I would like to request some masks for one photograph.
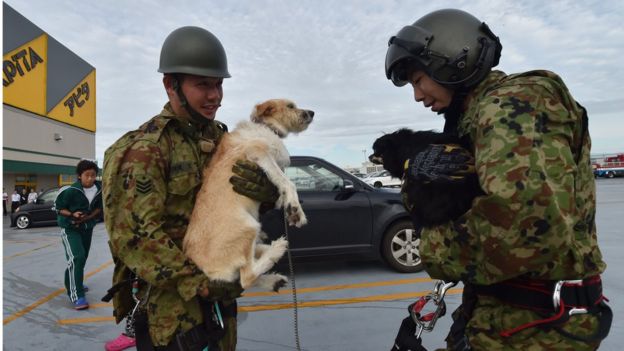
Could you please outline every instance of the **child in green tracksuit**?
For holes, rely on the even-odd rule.
[[[58,225],[62,228],[61,232],[67,263],[67,267],[65,271],[65,288],[76,310],[88,309],[89,305],[85,297],[85,288],[83,284],[84,270],[91,243],[93,228],[102,212],[102,204],[101,183],[96,180],[98,169],[97,164],[88,160],[82,160],[77,164],[76,172],[79,180],[69,186],[62,187],[55,201]]]

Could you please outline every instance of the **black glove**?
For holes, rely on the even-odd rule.
[[[422,341],[420,338],[416,338],[415,333],[416,329],[416,325],[411,316],[409,316],[403,320],[391,351],[427,351],[422,345]]]
[[[235,175],[230,178],[230,183],[233,184],[233,190],[242,195],[262,203],[275,203],[279,197],[278,190],[269,180],[264,172],[256,163],[245,160],[238,160],[232,168],[232,171]]]
[[[475,162],[474,158],[469,151],[457,145],[451,144],[432,144],[409,160],[406,166],[406,180],[413,180],[439,182],[453,182],[462,181],[468,173],[475,173]]]

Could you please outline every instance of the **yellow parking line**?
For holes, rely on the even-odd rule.
[[[361,283],[347,284],[328,286],[305,288],[298,288],[296,293],[305,293],[323,291],[337,290],[350,289],[365,288],[387,286],[407,284],[427,282],[431,282],[432,278],[415,278],[411,279],[406,279],[387,281],[373,282]],[[250,297],[269,296],[289,294],[292,293],[290,289],[283,289],[279,292],[254,292],[244,293],[242,297]]]
[[[304,301],[298,302],[297,306],[301,308],[316,307],[336,305],[352,304],[370,302],[388,301],[406,299],[419,297],[427,295],[430,291],[421,291],[417,292],[413,292],[389,294],[349,298],[326,300]],[[255,312],[293,308],[294,303],[283,303],[281,304],[255,305],[238,307],[238,312]],[[114,321],[114,317],[110,316],[106,317],[97,317],[79,318],[58,320],[57,323],[63,325]],[[463,289],[449,289],[446,295],[451,295],[460,294]]]
[[[115,321],[115,318],[112,316],[108,316],[104,317],[94,317],[80,318],[68,319],[58,320],[57,323],[63,325],[79,324],[90,323],[95,323],[106,322]]]
[[[304,301],[298,302],[297,306],[300,308],[325,306],[362,303],[367,302],[372,302],[396,300],[406,299],[424,296],[430,293],[430,291],[421,292],[414,292],[390,294],[359,297],[328,300]],[[242,312],[252,312],[292,308],[295,304],[291,303],[284,303],[282,304],[276,304],[238,307],[238,310]],[[447,295],[460,294],[464,289],[451,289],[445,294]]]
[[[50,240],[52,239],[47,240],[33,239],[19,239],[15,240],[4,240],[4,243],[15,244],[35,243],[39,243],[43,241],[45,242],[48,241],[54,241],[56,242],[58,240]]]
[[[301,288],[297,289],[297,294],[325,291],[366,288],[397,285],[418,283],[427,282],[431,282],[432,278],[414,278],[412,279],[405,279],[388,281],[374,282],[360,283],[326,286],[307,288]],[[256,292],[244,293],[241,297],[254,297],[271,296],[289,294],[293,293],[288,289],[282,289],[279,293],[271,292]],[[98,308],[111,307],[112,303],[98,303],[94,304],[90,304],[90,308]]]
[[[89,309],[99,308],[112,307],[112,303],[110,302],[103,302],[99,303],[90,303],[89,305]]]
[[[49,244],[42,246],[29,250],[19,253],[9,256],[4,258],[3,261],[6,261],[13,258],[20,256],[22,256],[35,251],[48,247],[53,245],[56,243],[49,243]]]
[[[41,299],[21,310],[3,319],[3,326],[26,314],[43,304],[49,301],[55,297],[65,292],[64,287],[55,291]],[[94,270],[90,272],[85,275],[85,279],[90,277],[95,274],[101,271],[113,263],[112,259]]]

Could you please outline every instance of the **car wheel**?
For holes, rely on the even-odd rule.
[[[374,183],[374,187],[377,188],[381,188],[383,184],[380,182],[378,181]]]
[[[383,256],[389,265],[398,272],[407,273],[420,272],[423,268],[419,252],[420,238],[420,230],[415,229],[411,221],[401,221],[391,226],[384,235],[382,246],[382,252]]]
[[[23,214],[18,216],[15,221],[17,228],[21,229],[25,229],[29,227],[31,223],[30,220],[30,219],[27,215]]]
[[[614,172],[608,172],[607,174],[607,178],[614,178]]]

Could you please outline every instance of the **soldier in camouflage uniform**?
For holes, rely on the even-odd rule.
[[[137,350],[165,349],[170,350],[203,350],[208,344],[212,350],[230,351],[236,348],[236,298],[243,292],[238,283],[211,282],[182,251],[182,243],[200,183],[210,179],[202,179],[202,169],[208,162],[221,137],[227,130],[224,124],[213,120],[223,97],[222,81],[229,76],[225,52],[219,40],[208,31],[195,27],[182,27],[172,32],[165,41],[161,53],[159,72],[165,73],[163,81],[169,100],[162,112],[134,131],[126,133],[105,152],[103,181],[104,185],[105,220],[115,265],[113,282],[117,287],[113,302],[117,324],[127,315],[135,319]],[[275,201],[275,188],[256,165],[242,162],[232,170],[239,175],[232,180],[235,191],[259,201]],[[142,301],[136,314],[130,314],[135,306],[129,282],[135,277],[141,280],[138,296]],[[216,327],[213,321],[218,319],[214,302],[218,302],[225,328]]]
[[[474,159],[476,172],[485,195],[475,198],[470,209],[457,219],[442,225],[424,229],[421,234],[420,254],[426,270],[432,278],[465,283],[462,305],[453,315],[455,322],[447,339],[447,350],[595,350],[609,331],[612,315],[603,300],[600,276],[606,267],[597,243],[595,220],[596,201],[594,179],[590,163],[590,141],[585,110],[573,98],[560,77],[549,71],[534,71],[510,75],[490,69],[497,65],[502,47],[498,39],[485,24],[466,12],[450,9],[432,12],[400,31],[390,39],[386,60],[386,75],[397,86],[412,84],[415,99],[446,117],[445,132],[454,133],[466,140]],[[394,350],[423,350],[420,341],[413,337],[414,322],[405,319]],[[452,181],[460,175],[450,163],[446,173],[443,162],[436,167],[437,182]],[[556,284],[561,283],[561,304],[553,305]],[[422,176],[411,168],[404,182],[409,182]],[[571,312],[571,304],[588,310]],[[413,205],[419,200],[406,198],[406,202]],[[444,161],[444,156],[426,155]],[[573,283],[565,283],[561,280],[580,280]],[[570,296],[577,293],[588,297]]]

